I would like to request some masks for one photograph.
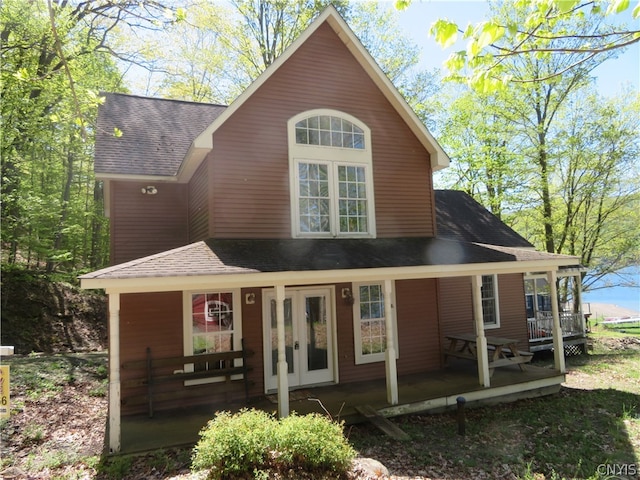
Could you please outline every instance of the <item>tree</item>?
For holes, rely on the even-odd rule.
[[[454,103],[441,138],[455,165],[446,181],[468,191],[498,214],[537,246],[549,252],[575,255],[598,276],[637,262],[637,248],[640,234],[637,225],[627,219],[637,219],[637,213],[630,206],[638,200],[637,166],[634,162],[637,157],[637,96],[628,91],[625,99],[608,102],[592,93],[586,94],[591,83],[590,72],[602,59],[592,58],[576,67],[571,56],[541,58],[533,53],[504,59],[503,66],[514,79],[536,79],[535,83],[514,82],[506,89],[491,93],[472,91]],[[589,19],[571,24],[555,24],[567,32],[589,31],[593,27]],[[518,11],[496,11],[496,21],[515,21]]]
[[[167,20],[167,10],[155,1],[130,1],[92,0],[73,4],[66,1],[30,2],[22,0],[6,0],[1,6],[2,106],[2,244],[8,262],[23,260],[36,265],[46,264],[47,270],[52,270],[61,263],[70,268],[103,266],[106,256],[106,226],[101,214],[101,186],[94,182],[92,170],[92,134],[100,87],[116,90],[120,76],[113,61],[113,57],[124,58],[125,54],[110,43],[110,36],[115,28],[146,29],[157,28],[158,22]]]
[[[376,2],[331,2],[323,0],[304,1],[264,0],[234,0],[228,8],[207,2],[193,6],[187,11],[186,21],[172,25],[165,33],[154,38],[154,46],[147,50],[151,56],[162,58],[162,75],[155,93],[172,98],[215,103],[229,103],[250,85],[308,26],[330,3],[347,19],[355,32],[388,76],[413,105],[424,112],[428,110],[428,98],[435,89],[432,73],[415,71],[420,57],[418,48],[402,35],[394,11]]]
[[[534,170],[521,153],[526,147],[526,141],[517,125],[503,113],[520,100],[508,91],[495,92],[491,94],[483,94],[470,90],[462,91],[456,90],[446,109],[445,118],[439,128],[439,140],[450,154],[451,166],[442,172],[439,178],[470,194],[499,218],[503,219],[503,213],[517,207],[518,203],[526,203],[521,197],[526,186],[531,184],[535,177]]]
[[[445,19],[438,20],[431,26],[430,33],[443,48],[453,45],[460,34],[467,43],[465,50],[454,52],[445,63],[453,78],[464,79],[474,88],[487,91],[498,89],[510,82],[538,82],[559,76],[605,54],[609,56],[630,45],[640,41],[640,29],[608,24],[602,21],[607,17],[629,10],[630,0],[587,1],[573,0],[517,0],[508,4],[510,8],[520,11],[524,9],[524,16],[516,22],[511,19],[493,19],[472,25],[463,30],[456,24]],[[505,66],[506,60],[525,56],[551,60],[570,55],[572,61],[566,62],[563,70],[550,73],[550,77],[513,78]],[[578,32],[566,30],[561,26],[590,18],[591,29]],[[632,10],[632,18],[640,18],[640,3]],[[398,8],[405,8],[411,1],[400,0],[395,3]]]

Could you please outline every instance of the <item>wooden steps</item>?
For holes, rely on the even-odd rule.
[[[381,415],[372,407],[368,405],[363,405],[361,406],[356,406],[355,410],[366,418],[370,422],[386,434],[391,437],[397,440],[409,440],[410,438],[408,434],[400,429],[400,428],[385,417]]]

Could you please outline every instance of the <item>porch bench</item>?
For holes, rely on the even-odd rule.
[[[120,367],[125,371],[137,370],[141,376],[121,381],[121,389],[141,387],[146,387],[146,393],[123,396],[121,404],[131,406],[147,404],[149,417],[153,417],[154,409],[154,403],[172,400],[184,400],[211,395],[213,389],[218,393],[226,393],[244,387],[245,398],[248,402],[250,382],[248,378],[248,373],[251,369],[247,364],[247,358],[254,353],[246,349],[242,340],[242,350],[234,351],[178,357],[153,358],[150,346],[146,350],[146,359],[126,362]],[[155,386],[172,382],[180,383],[182,387],[167,391],[156,391]],[[200,383],[185,386],[185,382],[195,380],[213,380],[212,382]],[[235,366],[236,359],[242,359],[242,365]],[[187,369],[188,365],[192,367]]]

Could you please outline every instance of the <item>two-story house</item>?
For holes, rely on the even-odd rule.
[[[557,269],[578,263],[575,257],[538,252],[505,225],[493,244],[439,238],[432,173],[448,166],[448,157],[336,11],[330,7],[229,107],[107,93],[99,112],[95,164],[96,177],[102,180],[111,224],[111,267],[81,276],[82,288],[104,288],[109,296],[109,447],[119,452],[121,416],[145,411],[146,405],[127,403],[126,398],[145,393],[150,382],[134,385],[128,365],[170,357],[189,357],[175,375],[194,372],[194,356],[245,350],[253,351],[246,377],[249,398],[276,392],[279,414],[288,415],[290,390],[384,379],[388,406],[403,404],[397,380],[411,374],[435,372],[444,368],[449,336],[471,334],[470,350],[459,354],[477,361],[477,382],[490,398],[492,368],[506,362],[492,364],[491,337],[507,338],[526,351],[528,339],[523,277],[526,272],[544,272],[553,287]],[[205,373],[165,387],[185,396],[155,406],[166,409],[189,400],[188,391],[210,386],[205,402],[224,401],[230,394]],[[516,389],[533,391],[563,382],[564,365],[557,307],[555,311],[556,373],[550,377],[519,383]],[[220,369],[218,362],[209,362],[204,371]],[[465,222],[465,218],[446,218],[448,223]]]

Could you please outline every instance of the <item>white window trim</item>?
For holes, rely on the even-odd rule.
[[[493,299],[494,303],[495,319],[495,323],[491,323],[489,324],[484,322],[484,311],[483,314],[483,325],[485,330],[497,329],[500,328],[500,321],[499,298],[499,291],[498,274],[491,274],[482,276],[489,276],[493,278],[494,295]],[[484,296],[480,299],[484,302]]]
[[[291,219],[291,230],[293,238],[376,238],[375,209],[371,144],[371,131],[366,125],[356,118],[344,112],[328,109],[316,109],[303,112],[288,120],[288,134]],[[329,173],[330,179],[329,186],[331,207],[330,232],[300,232],[298,200],[299,196],[298,167],[299,163],[313,163],[329,165]],[[337,185],[337,166],[364,166],[367,192],[367,203],[368,231],[364,233],[339,233],[339,208],[336,189]],[[359,149],[301,144],[296,143],[295,124],[301,120],[314,115],[329,115],[345,119],[356,125],[364,131],[365,149]]]
[[[352,283],[353,309],[354,345],[355,357],[355,365],[379,362],[385,362],[386,349],[382,352],[374,354],[362,354],[362,347],[361,326],[360,309],[360,286],[369,285],[380,285],[384,295],[384,281],[372,281],[368,282]],[[397,324],[395,290],[395,282],[392,282],[391,304],[392,318],[390,319],[392,323],[394,343],[396,354],[396,359],[399,358],[399,350]],[[386,327],[386,322],[390,320],[385,318],[385,329]],[[389,300],[385,298],[385,302]]]
[[[241,289],[220,289],[218,290],[203,290],[183,291],[183,356],[193,356],[193,330],[192,307],[192,296],[195,294],[208,294],[229,293],[233,293],[233,303],[232,307],[234,327],[233,347],[236,352],[242,349],[242,313]],[[208,383],[213,383],[225,381],[224,378],[197,379],[184,381],[185,386],[198,385]],[[184,364],[184,372],[193,372],[193,364]],[[235,362],[239,367],[242,361],[241,359],[236,359]],[[241,378],[241,376],[232,376],[232,379]]]

